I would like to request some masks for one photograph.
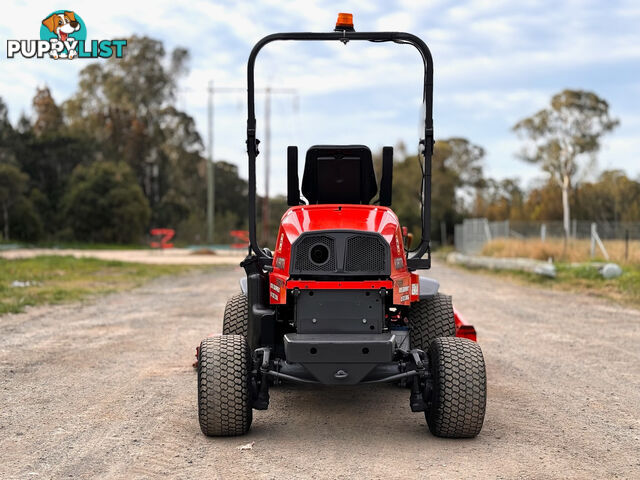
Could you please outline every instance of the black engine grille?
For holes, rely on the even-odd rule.
[[[316,272],[336,272],[335,239],[325,236],[308,236],[303,238],[296,244],[295,267],[297,271]],[[327,247],[329,254],[328,260],[323,264],[319,265],[311,261],[310,256],[310,251],[313,245],[321,244]]]
[[[292,262],[290,272],[294,277],[298,275],[303,276],[323,275],[336,276],[375,276],[384,277],[390,275],[390,252],[389,245],[380,234],[350,230],[326,230],[321,232],[303,233],[292,246]],[[317,263],[312,260],[310,252],[317,245],[322,245],[326,247],[329,253],[327,261],[321,264]]]
[[[347,272],[384,272],[385,268],[385,251],[389,247],[384,245],[379,238],[367,236],[353,236],[347,240],[345,258],[345,263],[344,270]]]

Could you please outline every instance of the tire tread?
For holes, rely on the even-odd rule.
[[[208,436],[232,436],[245,434],[249,430],[252,420],[252,412],[248,379],[249,372],[251,365],[251,359],[245,337],[238,335],[223,335],[205,338],[200,344],[198,363],[198,401],[199,421],[202,432]]]
[[[247,296],[244,293],[240,292],[229,299],[226,304],[223,317],[223,335],[240,335],[247,336],[248,326],[248,311],[249,309]]]
[[[438,293],[430,298],[421,300],[411,305],[408,315],[410,331],[410,339],[412,348],[418,348],[426,352],[434,339],[440,337],[451,337],[455,336],[455,322],[451,296]]]
[[[486,406],[486,374],[484,358],[480,347],[477,343],[467,339],[454,337],[435,338],[430,347],[429,355],[434,383],[430,410],[424,413],[431,431],[435,436],[453,438],[468,438],[477,436],[483,425]]]

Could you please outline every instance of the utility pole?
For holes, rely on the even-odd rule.
[[[265,125],[263,147],[265,157],[264,178],[265,176],[264,192],[264,196],[262,204],[262,244],[268,241],[270,226],[270,210],[269,205],[270,183],[271,159],[270,151],[271,137],[271,94],[289,94],[294,96],[293,99],[294,110],[298,109],[298,95],[297,90],[288,88],[275,88],[267,87],[264,89],[256,89],[256,92],[261,92],[265,93]]]
[[[208,86],[208,158],[206,171],[207,179],[207,241],[209,245],[213,244],[215,228],[215,164],[213,148],[214,128],[214,92],[246,92],[246,88],[228,87],[214,87],[214,81],[210,80]]]
[[[214,215],[215,201],[215,173],[213,155],[213,106],[214,82],[210,79],[208,87],[208,155],[206,171],[207,179],[207,241],[208,245],[213,245],[214,223],[215,219]]]
[[[246,92],[246,88],[232,87],[214,87],[214,82],[210,79],[208,87],[208,151],[207,174],[207,239],[209,244],[213,244],[214,224],[215,188],[214,184],[215,164],[213,152],[214,113],[214,92],[225,93]],[[267,240],[269,229],[269,190],[270,168],[270,149],[271,127],[270,123],[271,113],[271,94],[294,94],[294,110],[298,110],[298,95],[296,89],[267,87],[263,89],[255,89],[255,93],[265,93],[265,137],[262,143],[265,156],[265,193],[262,205],[262,218],[263,242]]]

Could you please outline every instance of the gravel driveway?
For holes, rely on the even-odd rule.
[[[542,290],[436,264],[433,272],[468,321],[475,324],[487,362],[489,393],[485,427],[478,438],[470,440],[442,440],[429,435],[423,416],[409,411],[408,392],[393,386],[326,388],[293,385],[272,388],[271,409],[255,413],[253,428],[247,437],[220,439],[205,438],[198,428],[195,372],[191,366],[194,348],[205,334],[221,331],[221,317],[226,299],[238,290],[239,268],[221,267],[213,271],[157,280],[135,291],[103,297],[81,304],[33,308],[24,314],[0,316],[0,478],[185,478],[493,478],[640,478],[640,312],[587,296]],[[238,450],[238,446],[255,441],[252,450]]]

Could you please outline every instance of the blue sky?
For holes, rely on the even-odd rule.
[[[136,2],[112,0],[106,3],[70,2],[55,5],[42,1],[13,2],[7,5],[12,22],[0,26],[1,49],[6,50],[6,39],[37,38],[41,20],[55,8],[74,10],[84,18],[89,39],[120,38],[134,33],[163,39],[167,48],[183,46],[191,50],[190,73],[182,79],[177,103],[195,118],[202,136],[206,133],[206,83],[212,78],[218,86],[246,87],[246,59],[254,42],[274,31],[331,31],[338,11],[353,12],[356,30],[406,30],[421,36],[432,49],[435,65],[434,123],[437,139],[460,135],[486,148],[485,173],[496,178],[519,177],[526,187],[544,176],[539,170],[513,157],[521,142],[509,129],[519,119],[544,107],[553,94],[565,88],[591,89],[609,101],[612,113],[621,120],[621,126],[605,140],[598,158],[598,169],[621,168],[637,179],[640,172],[640,1],[517,1],[483,0],[464,2],[405,0],[390,1],[298,2],[278,0],[224,2],[197,0],[181,3],[173,1]],[[257,62],[258,86],[287,87],[298,91],[298,109],[290,95],[275,95],[272,104],[272,192],[285,192],[285,145],[296,144],[303,150],[314,143],[362,143],[374,148],[403,141],[412,152],[418,138],[421,95],[421,69],[418,55],[410,46],[351,43],[347,44],[296,45],[289,43],[266,47]],[[31,100],[37,86],[47,84],[60,103],[76,89],[77,73],[88,60],[67,61],[7,59],[3,50],[0,95],[8,105],[13,121],[23,112],[31,114]],[[242,92],[216,96],[214,157],[235,163],[246,173],[245,133],[246,105]],[[258,137],[262,136],[263,97],[257,97]]]

